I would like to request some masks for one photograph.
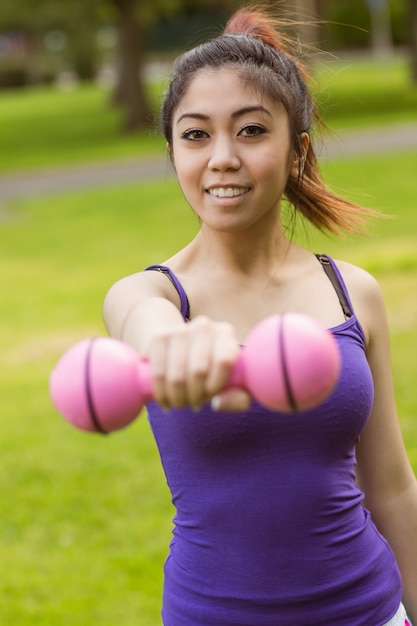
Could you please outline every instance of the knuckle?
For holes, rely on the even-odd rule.
[[[208,375],[209,371],[208,364],[207,364],[201,360],[194,363],[192,367],[188,373],[189,378],[198,382],[204,381],[204,380]]]
[[[231,324],[227,322],[223,321],[221,321],[217,324],[220,331],[226,334],[234,334],[234,330]]]
[[[173,374],[168,378],[167,383],[174,393],[179,393],[184,387],[184,379],[178,374]]]
[[[189,323],[188,327],[192,332],[192,330],[198,332],[205,331],[209,331],[212,326],[212,322],[207,316],[203,315],[199,315]]]

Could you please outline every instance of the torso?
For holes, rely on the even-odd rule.
[[[355,481],[355,446],[372,408],[372,378],[364,352],[365,337],[356,316],[344,321],[337,295],[317,260],[312,257],[319,271],[315,279],[321,290],[311,299],[322,307],[329,306],[332,314],[326,319],[340,346],[343,365],[341,377],[335,390],[321,407],[294,415],[267,411],[255,403],[245,414],[212,413],[207,405],[198,413],[185,409],[172,410],[168,414],[152,404],[148,407],[150,420],[177,511],[173,541],[165,572],[164,626],[223,626],[227,622],[259,626],[337,624],[345,626],[383,625],[395,611],[401,598],[400,578],[393,555],[376,530],[362,504],[363,496]],[[232,295],[222,300],[223,291],[217,282],[212,284],[216,287],[215,310],[220,311]],[[190,298],[191,310],[198,303],[200,290],[196,284]],[[281,301],[267,298],[268,307]],[[289,307],[291,290],[288,285],[286,302]],[[314,302],[305,312],[316,311]],[[239,306],[251,299],[239,298]],[[212,285],[205,282],[204,292]]]

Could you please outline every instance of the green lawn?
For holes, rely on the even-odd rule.
[[[18,170],[24,168],[40,168],[95,161],[144,157],[163,151],[165,143],[161,140],[157,119],[152,128],[137,134],[126,134],[121,131],[122,121],[120,110],[111,106],[109,92],[96,86],[82,85],[73,91],[64,92],[54,87],[49,87],[0,92],[0,173]]]
[[[8,270],[1,272],[0,383],[2,414],[0,491],[2,495],[0,537],[2,558],[0,624],[57,626],[93,624],[97,626],[132,625],[154,626],[159,623],[162,564],[167,548],[172,515],[162,473],[145,419],[138,420],[130,429],[108,438],[89,436],[72,429],[51,407],[47,387],[48,375],[61,352],[81,337],[102,334],[101,303],[106,289],[116,278],[162,257],[181,243],[188,234],[178,227],[186,211],[170,183],[84,193],[16,203],[8,207],[8,219],[0,224],[0,265]],[[189,233],[194,229],[192,217],[187,227]]]
[[[417,86],[410,83],[411,69],[404,58],[398,57],[382,61],[366,58],[349,58],[337,60],[325,57],[317,65],[314,75],[315,80],[314,89],[317,94],[319,108],[327,124],[339,130],[362,126],[370,126],[396,122],[417,121]]]

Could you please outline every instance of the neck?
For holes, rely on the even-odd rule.
[[[280,225],[271,230],[263,229],[258,235],[254,230],[230,233],[226,232],[214,232],[203,226],[191,245],[196,255],[211,265],[222,266],[225,270],[240,271],[245,274],[250,273],[264,272],[269,270],[273,271],[277,266],[282,264],[287,256],[292,244],[285,235]]]

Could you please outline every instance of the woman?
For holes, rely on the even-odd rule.
[[[172,162],[184,195],[201,222],[199,232],[189,244],[162,264],[117,281],[106,296],[103,313],[110,334],[127,342],[150,360],[156,401],[148,405],[149,417],[176,509],[175,527],[165,570],[163,617],[165,626],[319,626],[381,626],[407,623],[402,599],[412,619],[417,620],[417,487],[404,447],[396,413],[390,368],[388,328],[380,291],[374,279],[364,271],[344,262],[312,254],[291,242],[281,208],[284,197],[316,227],[333,232],[358,229],[366,211],[331,193],[324,185],[317,169],[311,134],[315,112],[302,67],[285,49],[272,18],[260,10],[241,10],[230,19],[224,34],[182,55],[176,63],[162,112],[163,128]],[[224,390],[239,350],[251,328],[268,315],[292,310],[312,316],[332,330],[341,350],[343,365],[337,388],[320,407],[292,415],[265,410],[242,390]]]

